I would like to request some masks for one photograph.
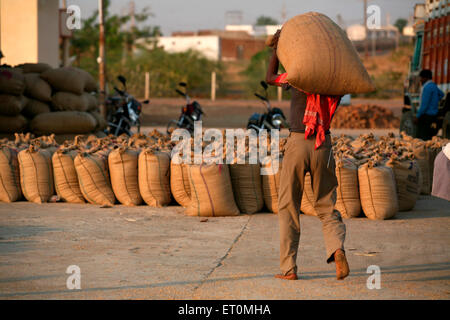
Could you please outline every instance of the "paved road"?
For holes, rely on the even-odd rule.
[[[384,221],[371,221],[365,218],[345,220],[348,232],[346,248],[352,274],[344,281],[335,280],[334,264],[327,265],[320,223],[316,217],[302,216],[302,232],[299,258],[300,280],[291,282],[274,279],[273,274],[278,272],[278,230],[277,217],[272,214],[243,215],[238,217],[211,218],[202,223],[200,218],[183,216],[181,207],[155,208],[144,206],[133,208],[121,206],[105,208],[89,205],[75,205],[62,203],[37,205],[25,202],[10,204],[0,204],[0,299],[284,299],[450,299],[450,202],[423,195],[418,202],[414,211],[398,214],[395,219]],[[369,275],[365,272],[370,264],[381,267],[381,290],[367,290],[366,283]],[[78,265],[81,270],[81,290],[68,290],[66,268],[71,265]]]

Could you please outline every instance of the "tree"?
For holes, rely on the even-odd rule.
[[[398,19],[397,19],[394,25],[396,27],[397,27],[400,33],[403,33],[403,30],[408,23],[408,21],[406,19],[400,18]]]
[[[257,26],[274,25],[279,25],[279,22],[275,19],[271,17],[262,15],[263,16],[258,17],[256,23]]]

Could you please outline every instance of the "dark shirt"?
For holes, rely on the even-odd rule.
[[[307,102],[307,95],[293,87],[290,87],[291,95],[290,118],[290,131],[292,132],[305,133],[305,125],[303,124],[303,120],[306,108]]]

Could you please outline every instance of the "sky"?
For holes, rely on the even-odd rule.
[[[356,23],[361,23],[363,15],[363,0],[241,0],[134,0],[137,11],[149,6],[154,16],[148,20],[148,25],[159,25],[164,35],[169,35],[175,31],[196,31],[202,29],[223,29],[227,22],[226,11],[242,11],[242,24],[254,24],[257,18],[262,15],[270,16],[280,21],[283,5],[285,6],[287,18],[306,12],[313,11],[324,13],[337,22],[336,16],[340,14],[347,26]],[[389,14],[391,25],[399,18],[408,19],[413,13],[414,3],[424,2],[420,0],[368,0],[368,5],[377,5],[381,8],[382,24],[386,24],[386,18]],[[82,18],[87,18],[98,6],[98,0],[67,0],[68,5],[75,4],[80,7]],[[129,0],[112,0],[112,13],[127,13]]]

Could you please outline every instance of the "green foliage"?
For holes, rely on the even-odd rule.
[[[408,23],[408,21],[406,19],[400,18],[399,19],[398,18],[394,24],[395,27],[397,27],[400,33],[403,33],[403,30]]]
[[[279,22],[275,19],[271,17],[262,15],[263,16],[258,17],[256,23],[257,26],[274,25],[279,25]]]
[[[368,97],[384,99],[388,99],[398,97],[402,95],[403,89],[403,81],[405,76],[402,72],[390,71],[386,71],[376,77],[371,77],[374,83],[377,91],[370,93],[362,95]]]

